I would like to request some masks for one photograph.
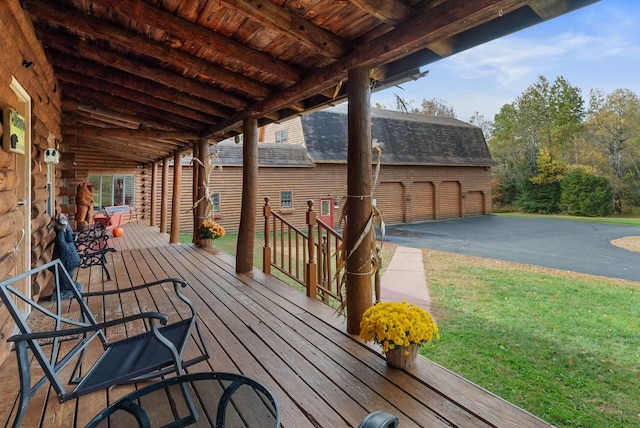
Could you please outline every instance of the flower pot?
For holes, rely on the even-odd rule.
[[[419,352],[420,346],[419,344],[410,344],[409,346],[405,346],[392,349],[388,351],[386,355],[387,365],[391,367],[400,368],[410,368],[416,366],[416,359]]]
[[[212,248],[214,239],[210,238],[201,238],[199,241],[199,243],[200,247],[205,248]]]

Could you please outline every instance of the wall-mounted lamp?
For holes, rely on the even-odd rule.
[[[33,67],[34,63],[32,61],[28,61],[25,59],[23,59],[22,65],[27,69],[31,69]]]

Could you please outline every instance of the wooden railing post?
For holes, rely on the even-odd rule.
[[[306,281],[307,295],[315,299],[317,291],[317,268],[315,258],[315,245],[313,232],[316,222],[316,214],[313,210],[313,200],[308,200],[307,203],[309,208],[306,213],[306,220],[308,227],[308,256],[306,270]]]
[[[324,290],[328,290],[330,286],[329,273],[329,252],[327,235],[323,235],[321,239],[322,239],[321,252],[319,256],[319,268],[322,277],[321,284]],[[323,291],[323,300],[325,304],[329,304],[330,298],[330,294]]]
[[[271,257],[270,234],[270,226],[271,208],[269,204],[270,197],[264,197],[265,203],[263,208],[264,224],[264,236],[263,259],[263,272],[267,274],[271,274]]]
[[[377,258],[377,264],[375,274],[375,303],[379,303],[381,299],[381,276],[380,269],[382,265],[382,257],[381,248],[377,245],[375,249]]]

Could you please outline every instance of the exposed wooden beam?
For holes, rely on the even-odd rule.
[[[556,17],[561,15],[565,13],[569,10],[569,0],[535,0],[529,5],[533,11],[537,14],[544,20],[548,20]]]
[[[264,98],[270,94],[270,89],[265,85],[219,66],[145,37],[109,24],[103,21],[97,21],[82,13],[74,12],[51,3],[38,0],[25,0],[30,10],[38,16],[40,21],[46,20],[50,26],[63,21],[67,28],[84,33],[113,44],[120,44],[128,49],[135,47],[136,54],[148,56],[162,62],[170,64],[183,70],[197,70],[198,77],[202,76],[226,89],[241,92],[253,98],[260,99]]]
[[[232,110],[220,107],[208,101],[146,79],[108,67],[95,64],[49,48],[51,61],[57,72],[68,70],[102,81],[106,84],[114,84],[132,90],[147,94],[151,94],[158,99],[174,103],[213,116],[224,118],[231,114]]]
[[[91,105],[122,114],[141,118],[143,120],[153,121],[157,123],[164,123],[176,129],[195,130],[201,129],[206,123],[182,117],[169,115],[162,111],[134,102],[134,101],[112,96],[106,93],[96,91],[86,88],[74,88],[62,81],[61,86],[65,99],[72,99],[87,105]]]
[[[208,99],[219,104],[227,106],[237,110],[244,108],[248,105],[247,101],[239,97],[231,95],[217,88],[185,78],[179,74],[154,67],[114,51],[103,49],[96,45],[52,30],[51,28],[38,25],[38,32],[44,38],[43,43],[58,51],[63,52],[69,55],[83,57],[103,66],[110,67],[153,81],[197,97]]]
[[[57,69],[57,76],[67,85],[72,84],[77,86],[80,91],[90,90],[99,93],[105,93],[114,97],[121,98],[140,105],[149,107],[149,109],[160,110],[169,115],[182,117],[204,123],[212,123],[216,121],[215,117],[200,112],[187,107],[184,107],[171,102],[155,98],[151,95],[121,87],[115,84],[111,84],[67,70]]]
[[[257,69],[291,82],[298,81],[304,73],[285,62],[214,32],[155,7],[150,4],[136,0],[92,0],[97,4],[111,9],[126,17],[130,17],[138,22],[170,33],[188,40],[194,40],[211,50],[220,54],[240,61]]]
[[[351,0],[352,4],[372,15],[391,27],[390,30],[401,25],[406,21],[417,15],[419,12],[403,2],[398,0]],[[455,44],[453,39],[444,39],[426,44],[426,47],[437,54],[443,57],[449,56],[455,52]]]
[[[468,29],[495,18],[501,12],[506,13],[528,4],[527,0],[506,0],[500,3],[493,0],[475,0],[471,2],[464,0],[450,0],[416,16],[394,30],[375,39],[357,46],[350,54],[314,73],[299,83],[287,88],[242,112],[203,131],[200,137],[207,138],[222,132],[246,117],[259,117],[265,112],[279,109],[313,95],[322,89],[335,85],[341,80],[346,80],[347,70],[360,66],[372,67],[382,63],[387,63],[422,49],[425,44],[456,35]]]
[[[246,15],[251,19],[260,24],[282,33],[327,57],[337,59],[344,55],[348,48],[347,43],[332,33],[319,27],[295,13],[268,0],[220,0],[221,3]]]
[[[76,127],[76,135],[87,137],[123,138],[130,138],[165,139],[181,139],[194,140],[198,137],[196,132],[176,131],[166,131],[150,129],[134,129],[112,128],[84,127]]]

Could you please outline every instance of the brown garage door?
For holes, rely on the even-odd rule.
[[[480,191],[468,191],[465,202],[465,216],[477,216],[485,214],[485,205],[484,194]]]
[[[461,191],[459,182],[453,181],[446,181],[441,183],[440,188],[439,209],[439,219],[454,218],[461,217]]]
[[[415,182],[412,187],[411,193],[410,212],[409,222],[415,222],[433,220],[435,219],[434,187],[433,182]]]
[[[386,224],[396,224],[404,222],[403,209],[404,211],[404,186],[398,182],[384,182],[377,185],[375,196],[377,207],[381,212],[382,218]]]

